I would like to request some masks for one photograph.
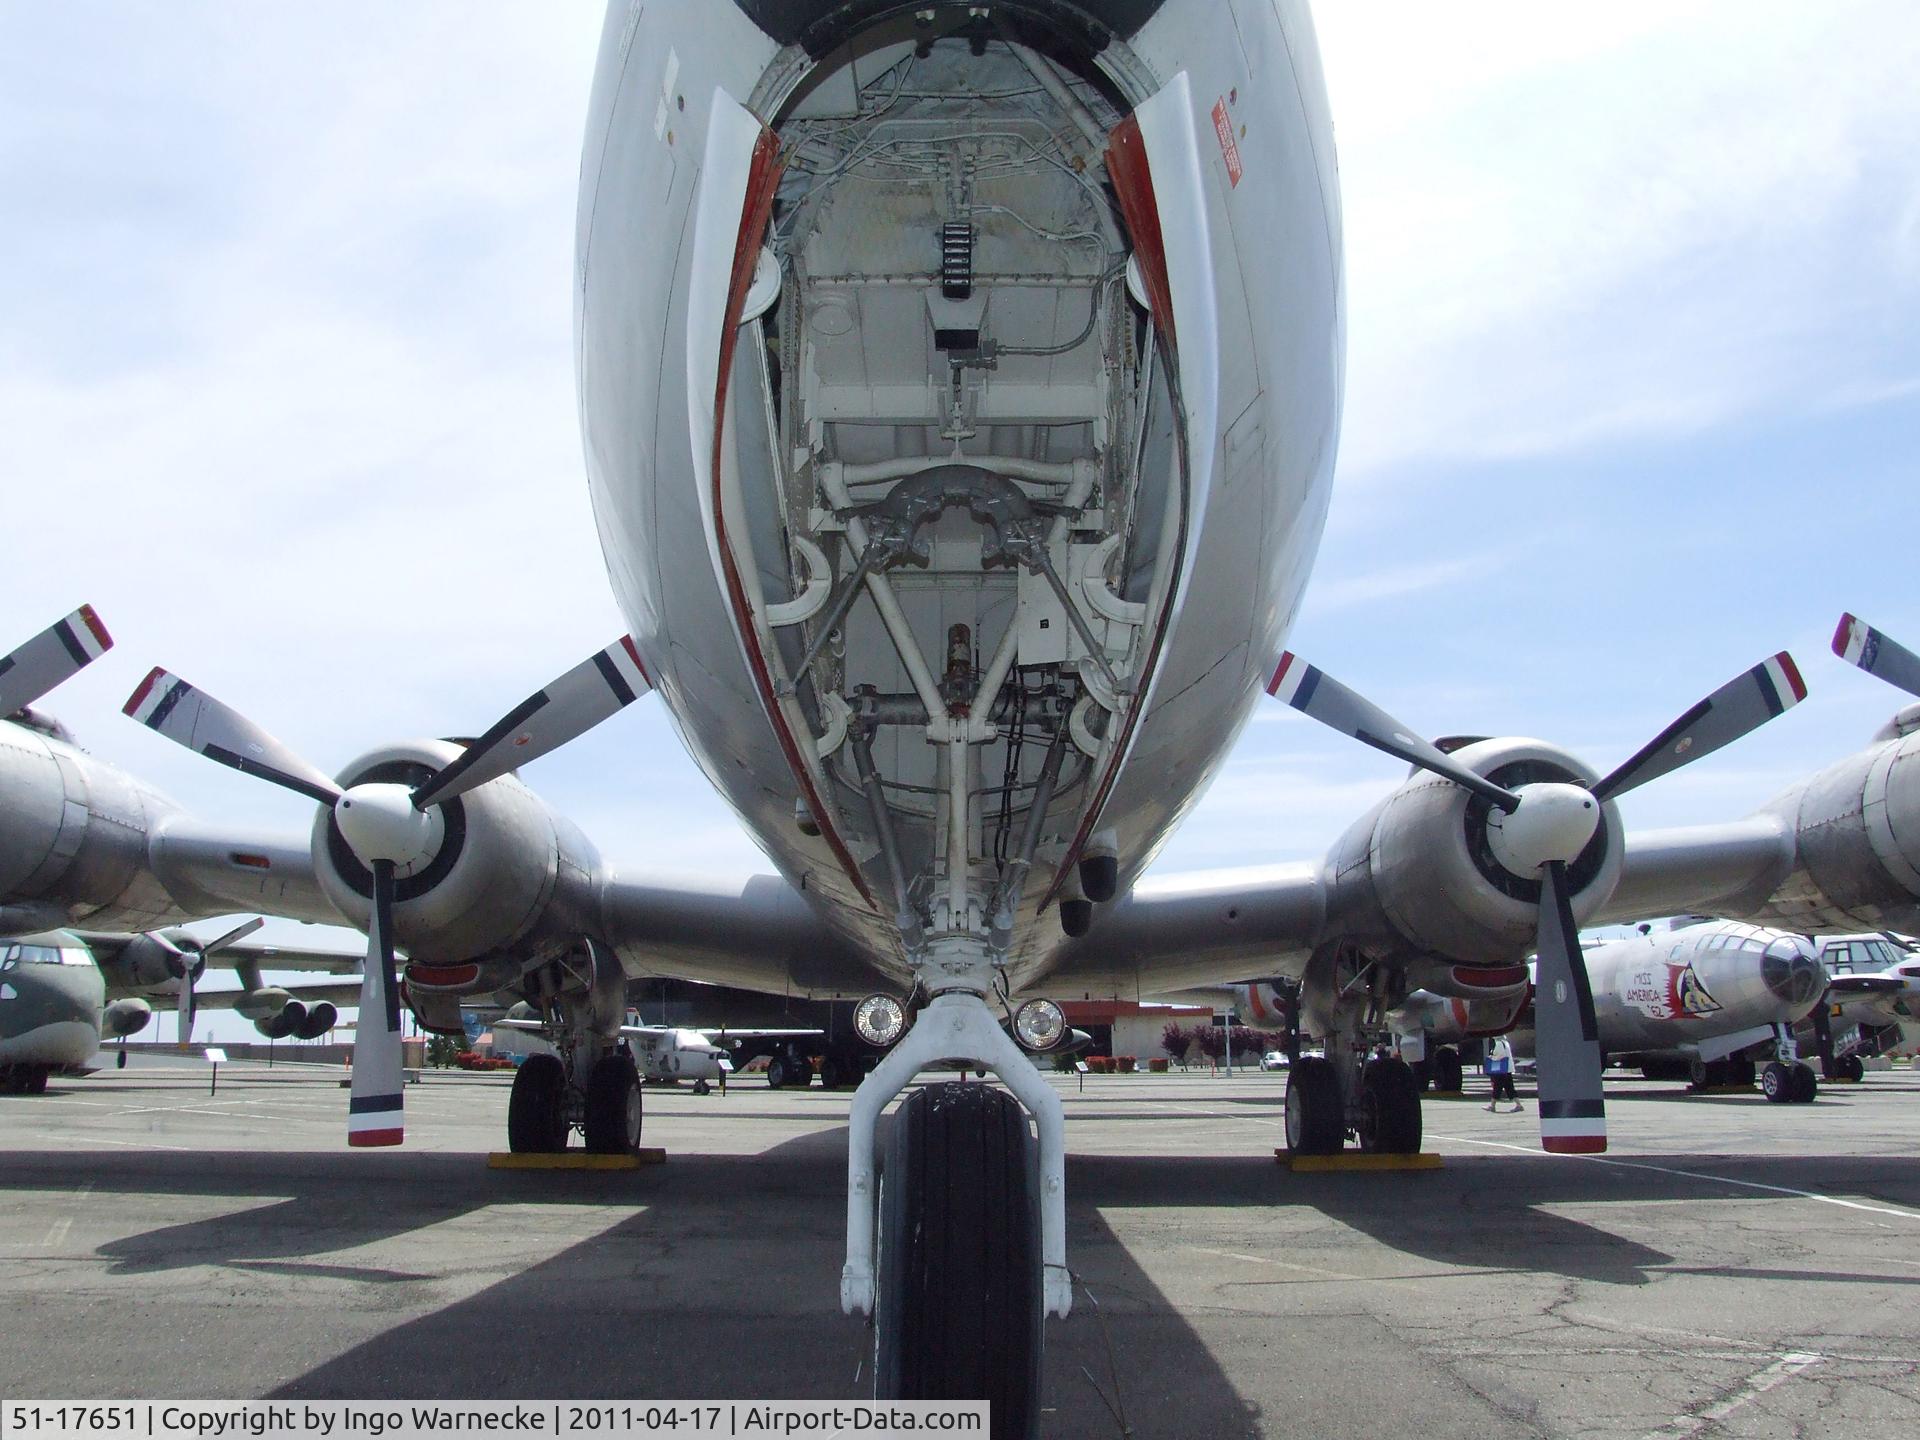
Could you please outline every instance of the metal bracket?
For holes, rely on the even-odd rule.
[[[1044,1312],[1064,1319],[1072,1308],[1072,1284],[1065,1255],[1065,1169],[1064,1110],[1058,1095],[995,1019],[982,996],[971,991],[937,994],[920,1013],[915,1025],[856,1090],[849,1113],[847,1256],[841,1279],[842,1313],[872,1315],[875,1302],[874,1246],[877,1199],[877,1135],[879,1115],[920,1071],[942,1062],[957,1061],[993,1072],[1018,1098],[1035,1121],[1038,1136]]]

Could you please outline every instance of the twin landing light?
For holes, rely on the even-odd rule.
[[[395,965],[393,912],[396,880],[424,871],[439,853],[446,831],[441,806],[572,740],[652,689],[631,639],[625,637],[569,671],[510,712],[452,761],[414,787],[372,781],[345,789],[243,715],[162,669],[154,668],[124,707],[127,715],[190,750],[327,806],[347,846],[371,874],[367,956],[361,988],[349,1111],[348,1143],[353,1146],[391,1146],[404,1140],[399,988]]]
[[[1267,689],[1284,702],[1342,733],[1460,786],[1488,802],[1484,838],[1497,864],[1518,879],[1538,879],[1541,886],[1536,935],[1538,966],[1535,1000],[1542,1147],[1561,1153],[1604,1151],[1606,1144],[1601,1055],[1588,975],[1577,938],[1568,868],[1586,849],[1600,825],[1606,802],[1735,741],[1805,698],[1805,687],[1790,656],[1782,651],[1723,686],[1687,711],[1633,756],[1589,789],[1576,784],[1543,781],[1506,789],[1451,757],[1345,686],[1288,652],[1283,655]]]

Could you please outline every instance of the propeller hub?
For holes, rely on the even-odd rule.
[[[351,787],[334,805],[334,815],[341,834],[358,859],[370,868],[378,860],[392,861],[397,878],[404,878],[427,866],[438,852],[444,836],[444,820],[437,805],[423,812],[414,807],[411,788],[399,784],[372,782]]]
[[[1509,813],[1493,808],[1487,819],[1487,842],[1497,861],[1516,876],[1529,877],[1550,862],[1572,863],[1591,841],[1601,820],[1601,803],[1584,786],[1555,782],[1540,782],[1521,786],[1517,792],[1521,803]]]

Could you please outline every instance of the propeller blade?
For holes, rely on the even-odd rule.
[[[329,806],[343,793],[333,781],[239,713],[163,669],[155,667],[122,708],[131,718],[189,749],[242,772],[254,775]]]
[[[353,1057],[347,1144],[356,1147],[401,1145],[404,1137],[404,1107],[400,1023],[392,930],[395,865],[391,860],[377,859],[372,863],[373,893],[368,929],[368,949],[363,975]]]
[[[1602,1060],[1590,987],[1572,913],[1564,863],[1555,860],[1541,868],[1542,889],[1537,940],[1537,966],[1534,1002],[1540,1131],[1543,1148],[1553,1153],[1598,1153],[1607,1149],[1602,1080]]]
[[[256,932],[264,926],[265,920],[261,917],[255,917],[205,944],[201,948],[201,956],[206,957]]]
[[[0,659],[0,718],[28,706],[93,661],[113,645],[113,641],[90,605],[84,605]]]
[[[1462,765],[1361,696],[1290,652],[1285,652],[1267,688],[1268,693],[1332,729],[1462,786],[1510,813],[1519,806],[1519,797]]]
[[[191,1044],[193,1026],[196,1016],[195,974],[194,957],[188,955],[181,979],[181,986],[177,1011],[177,1044],[183,1048]]]
[[[1832,643],[1833,652],[1844,660],[1912,695],[1920,696],[1920,657],[1848,613],[1842,616]]]
[[[630,637],[625,637],[573,668],[515,708],[415,791],[413,798],[416,809],[451,800],[573,740],[643,696],[653,688]]]
[[[1592,793],[1604,803],[1715,751],[1753,731],[1806,698],[1806,687],[1791,656],[1784,650],[1727,683],[1684,713],[1647,745],[1596,785]]]

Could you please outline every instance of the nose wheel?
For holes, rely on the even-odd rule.
[[[991,1402],[994,1436],[1029,1436],[1037,1419],[1041,1376],[1043,1292],[1036,1153],[1024,1113],[1012,1095],[987,1085],[944,1083],[925,1087],[909,1097],[894,1116],[883,1154],[878,1200],[875,1336],[875,1396],[882,1399],[986,1399]]]

